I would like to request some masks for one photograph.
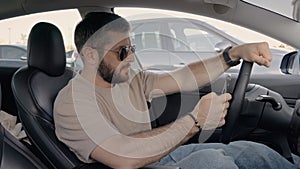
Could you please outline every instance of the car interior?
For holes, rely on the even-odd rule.
[[[1,168],[50,168],[77,169],[110,168],[103,164],[94,162],[89,164],[81,162],[70,149],[56,138],[53,117],[53,104],[57,94],[76,73],[70,68],[66,67],[66,62],[64,41],[60,29],[48,22],[38,22],[30,31],[27,48],[27,65],[22,64],[11,66],[6,63],[0,63],[0,79],[2,99],[2,109],[18,117],[18,121],[22,123],[31,144],[15,139],[4,127],[0,126],[1,143],[0,141]],[[223,75],[211,85],[206,86],[196,91],[176,93],[165,97],[156,98],[149,102],[149,110],[151,114],[153,128],[165,125],[190,112],[202,96],[215,89],[220,93],[225,82],[227,91],[233,93],[232,105],[229,110],[228,123],[224,128],[219,128],[214,131],[201,131],[204,132],[211,132],[211,136],[204,142],[219,142],[228,143],[235,140],[249,140],[266,144],[277,151],[284,157],[292,162],[291,153],[297,154],[297,137],[300,126],[300,92],[299,77],[288,71],[294,66],[293,62],[298,59],[296,51],[285,56],[280,68],[287,73],[280,75],[287,80],[278,79],[272,75],[266,78],[262,75],[250,78],[252,63],[243,62],[238,74],[231,75],[229,81],[227,75]],[[294,35],[300,33],[300,23],[296,22],[291,25],[288,18],[254,6],[247,2],[238,0],[221,1],[205,0],[193,1],[181,0],[175,0],[173,5],[167,2],[154,0],[141,2],[130,0],[114,1],[106,0],[102,1],[94,0],[79,1],[63,0],[56,2],[46,0],[42,4],[35,0],[13,1],[1,2],[0,18],[2,19],[39,12],[72,8],[76,7],[82,16],[93,11],[99,11],[114,12],[114,7],[142,7],[166,9],[192,13],[219,19],[244,26],[287,42],[294,47],[300,48],[300,40]],[[175,169],[180,167],[172,166],[150,166],[143,168],[154,169]],[[200,142],[201,132],[186,143]],[[150,33],[148,38],[150,46],[157,45],[152,42],[154,37]],[[261,15],[266,15],[270,17],[269,24],[265,24],[266,20]],[[246,22],[250,18],[256,18],[255,22]],[[291,33],[277,33],[283,30]]]

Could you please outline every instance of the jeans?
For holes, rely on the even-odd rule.
[[[266,146],[262,144],[246,141],[235,141],[237,142],[232,142],[228,145],[220,143],[212,143],[196,144],[184,145],[179,147],[161,160],[158,165],[174,166],[178,166],[182,169],[239,169],[247,169],[245,168],[254,169],[282,169],[297,168],[297,164],[299,163],[299,157],[294,156],[295,165],[291,163],[275,151]]]

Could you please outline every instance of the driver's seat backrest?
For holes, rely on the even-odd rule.
[[[30,33],[28,41],[28,65],[19,69],[14,75],[12,81],[12,88],[18,110],[18,115],[31,142],[35,147],[54,168],[74,168],[83,165],[69,149],[69,148],[62,143],[56,138],[53,119],[53,104],[58,93],[68,82],[73,76],[73,71],[70,69],[66,69],[66,58],[65,49],[61,33],[57,27],[49,23],[40,22],[33,27]]]

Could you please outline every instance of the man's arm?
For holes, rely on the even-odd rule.
[[[211,82],[221,75],[225,71],[230,68],[227,64],[224,59],[223,54],[218,54],[220,55],[205,60],[192,63],[182,68],[170,73],[165,73],[158,75],[158,78],[154,82],[154,89],[158,89],[162,90],[165,94],[169,94],[174,93],[181,91],[190,91],[195,90]],[[263,42],[264,43],[255,43],[247,44],[236,46],[229,50],[229,55],[231,60],[235,61],[241,59],[252,62],[256,62],[257,64],[262,65],[269,67],[270,63],[272,57],[267,43]]]
[[[158,161],[170,152],[194,135],[198,130],[194,125],[193,118],[186,116],[168,125],[149,131],[133,135],[130,137],[117,135],[109,138],[95,148],[91,154],[92,158],[114,168],[139,168]],[[183,68],[172,73],[172,75],[161,75],[154,81],[154,89],[161,89],[166,93],[175,91],[181,89],[187,90],[192,88],[195,86],[188,84],[190,80],[190,75],[186,74],[187,70],[192,72],[194,81],[196,82],[196,87],[203,85],[218,77],[224,70],[229,69],[223,58],[220,54],[219,56],[206,60],[207,61],[193,63]],[[202,97],[192,113],[195,115],[200,123],[201,127],[208,128],[211,126],[217,127],[223,125],[225,122],[224,118],[226,115],[229,104],[228,102],[231,98],[231,94],[225,94],[218,96],[212,93]],[[270,65],[271,57],[267,43],[260,43],[258,44],[248,44],[235,47],[230,50],[230,55],[232,60],[239,60],[241,55],[244,60],[255,62],[262,65],[268,66]],[[215,66],[220,66],[215,62],[221,62],[223,68],[219,69]],[[206,72],[212,70],[212,75]],[[173,84],[170,84],[172,81],[177,83]],[[210,107],[214,104],[213,108]],[[210,117],[212,115],[216,117]]]
[[[196,125],[194,118],[197,120],[201,128],[210,130],[214,128],[219,127],[225,124],[225,119],[229,105],[228,101],[232,98],[230,94],[225,94],[218,96],[214,93],[211,93],[203,97],[202,97],[191,113],[194,117],[193,119],[189,114],[168,125],[158,128],[129,136],[124,136],[116,135],[109,138],[99,145],[91,154],[92,158],[114,168],[139,168],[158,161],[180,145],[186,141],[199,131],[199,129]]]
[[[101,145],[97,146],[95,150],[91,153],[91,157],[96,160],[101,162],[113,168],[138,168],[154,163],[158,161],[180,145],[185,142],[200,130],[194,126],[194,120],[188,116],[184,116],[183,118],[179,119],[172,123],[168,125],[148,131],[136,134],[129,136],[119,135],[111,137],[104,141]]]

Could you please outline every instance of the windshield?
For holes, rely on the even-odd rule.
[[[294,2],[297,0],[266,0],[268,1],[260,0],[244,0],[244,1],[249,3],[269,10],[287,17],[293,19],[293,12]]]

